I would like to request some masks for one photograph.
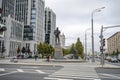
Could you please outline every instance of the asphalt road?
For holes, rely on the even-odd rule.
[[[46,78],[50,78],[47,76],[61,69],[63,67],[61,66],[31,66],[17,65],[4,65],[0,64],[0,80],[49,80]]]
[[[14,65],[0,64],[0,80],[92,80],[90,79],[83,79],[77,78],[79,79],[75,78],[72,78],[72,74],[70,78],[68,77],[63,77],[49,76],[51,75],[64,67],[60,66],[32,66],[18,65]],[[108,68],[95,68],[95,70],[99,77],[99,79],[92,79],[95,80],[120,80],[120,69]],[[87,74],[86,72],[85,74]]]
[[[97,68],[95,69],[99,76],[101,80],[120,80],[120,68]]]

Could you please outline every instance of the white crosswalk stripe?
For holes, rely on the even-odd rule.
[[[103,77],[101,78],[110,78],[111,76],[111,79],[120,79],[119,73],[118,75],[112,74],[100,73],[98,74],[101,76]]]
[[[53,80],[72,80],[74,79],[69,79],[57,78],[48,77],[44,77],[44,79]]]
[[[74,79],[87,80],[102,80],[98,78],[94,76],[92,76],[88,75],[90,76],[83,75],[85,76],[75,75],[77,76],[65,75],[49,75],[49,77],[56,78],[67,78],[65,79],[69,78]]]
[[[21,69],[17,69],[18,72],[25,72]]]
[[[0,71],[5,71],[5,69],[4,68],[0,68]]]
[[[1,68],[0,67],[0,71],[7,71],[8,72],[15,71],[23,73],[23,72],[28,73],[35,73],[46,74],[50,74],[54,72],[55,71],[47,70],[43,71],[41,70],[29,69],[9,69],[5,68],[7,69]]]
[[[46,73],[40,70],[34,70],[37,71],[39,73],[45,74],[43,73]]]

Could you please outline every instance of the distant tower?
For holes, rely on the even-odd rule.
[[[64,47],[65,45],[65,37],[64,32],[61,36],[60,34],[60,39],[61,47]]]
[[[45,8],[45,42],[54,46],[55,44],[55,40],[54,31],[56,27],[56,14],[49,8]]]

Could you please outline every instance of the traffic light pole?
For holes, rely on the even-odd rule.
[[[103,30],[106,29],[111,28],[120,27],[120,25],[115,25],[117,26],[109,26],[105,27],[101,26],[101,32],[100,36],[101,42],[100,40],[101,44],[101,48],[100,46],[101,50],[100,49],[101,53],[101,64],[103,68],[104,62],[104,53],[103,55],[104,48],[105,44],[104,46],[105,42],[103,42]]]

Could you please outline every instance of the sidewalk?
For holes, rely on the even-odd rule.
[[[37,59],[35,62],[35,59],[18,59],[18,62],[14,63],[16,62],[10,62],[10,58],[6,58],[8,59],[0,59],[0,64],[24,64],[28,65],[26,64],[31,65],[29,64],[34,65],[59,65],[70,64],[68,63],[72,64],[71,63],[77,64],[81,63],[79,64],[84,63],[82,64],[86,63],[90,65],[87,66],[91,65],[89,66],[93,67],[101,67],[103,66],[101,66],[99,62],[91,63],[93,62],[79,60],[58,60],[60,61],[56,60],[54,62],[54,59],[53,59],[49,62],[46,61],[46,59]],[[120,66],[117,66],[104,63],[106,64],[102,67],[104,67],[107,68],[120,68]]]

